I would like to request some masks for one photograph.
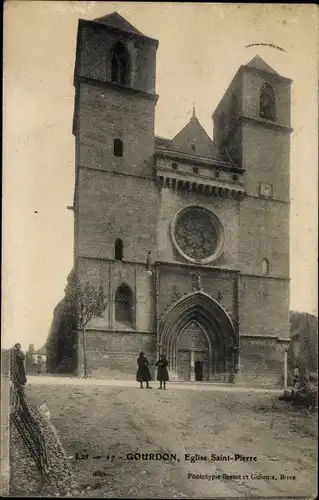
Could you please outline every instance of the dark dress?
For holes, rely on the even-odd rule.
[[[11,377],[14,384],[23,385],[25,385],[27,381],[25,368],[24,363],[25,360],[25,356],[22,351],[17,351],[19,350],[12,349],[11,352]]]
[[[161,382],[165,382],[169,381],[169,376],[167,367],[169,363],[168,362],[165,358],[165,360],[160,359],[156,364],[157,368],[158,366],[157,376],[157,380]]]
[[[138,368],[136,376],[136,380],[139,382],[147,382],[151,380],[151,374],[149,368],[149,364],[147,358],[141,358],[139,357],[137,361],[138,367]]]

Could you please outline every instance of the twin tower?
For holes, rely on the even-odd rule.
[[[103,318],[95,318],[89,323],[86,333],[86,356],[91,376],[134,377],[138,353],[144,350],[151,364],[162,351],[168,357],[171,380],[244,382],[250,385],[273,385],[282,383],[285,370],[285,352],[289,342],[289,268],[290,94],[291,80],[280,75],[258,56],[238,70],[213,114],[214,141],[207,135],[194,113],[189,122],[173,139],[157,137],[154,132],[156,93],[156,56],[158,41],[142,34],[116,12],[92,21],[79,20],[74,79],[75,101],[73,124],[76,178],[74,197],[74,269],[81,281],[103,286],[108,302]],[[75,364],[77,371],[83,370],[83,342],[76,336]]]

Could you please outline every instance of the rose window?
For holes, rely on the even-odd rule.
[[[220,255],[223,244],[223,227],[216,215],[210,211],[202,207],[188,207],[179,212],[174,218],[172,225],[172,238],[177,249],[180,254],[189,261],[206,263],[215,259]]]

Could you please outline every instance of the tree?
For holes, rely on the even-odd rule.
[[[66,291],[66,298],[69,304],[76,323],[77,331],[82,333],[84,362],[84,377],[88,377],[87,363],[86,340],[85,328],[91,319],[95,317],[102,317],[106,307],[107,303],[102,284],[98,288],[87,282],[81,283],[78,278],[73,275],[69,281]]]
[[[307,372],[316,372],[318,367],[318,359],[317,355],[318,349],[318,332],[317,325],[318,321],[317,317],[311,314],[302,312],[291,311],[290,316],[290,333],[293,338],[293,340],[290,351],[290,362],[294,367],[298,363],[299,371],[304,378]],[[300,347],[296,360],[293,351],[293,343],[297,341]]]

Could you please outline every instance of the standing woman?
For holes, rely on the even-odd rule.
[[[42,359],[40,355],[38,355],[37,358],[37,364],[36,366],[37,370],[37,374],[40,375],[41,375],[42,371]]]
[[[151,380],[151,376],[149,368],[149,363],[143,352],[140,352],[140,354],[138,360],[137,359],[138,368],[136,376],[136,380],[141,383],[140,384],[140,388],[143,388],[143,382],[146,382],[146,388],[150,389],[149,382]]]
[[[159,389],[166,389],[166,382],[170,380],[169,379],[168,371],[167,367],[169,363],[164,354],[161,354],[159,361],[155,364],[158,368],[157,376],[157,380],[161,383]]]
[[[25,361],[26,357],[21,348],[21,343],[16,343],[11,351],[11,367],[12,365],[11,373],[12,379],[15,384],[22,387],[26,384],[27,380],[26,376]]]

